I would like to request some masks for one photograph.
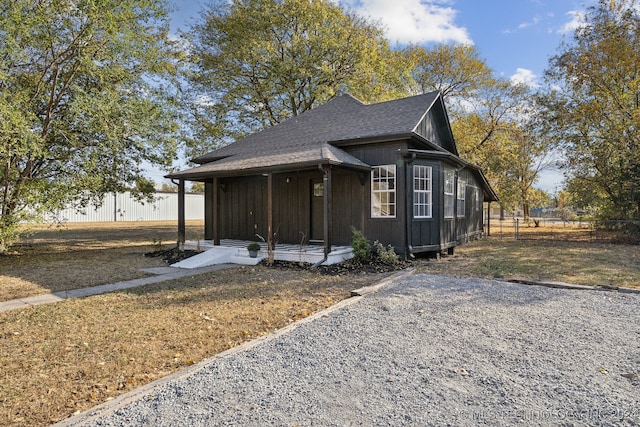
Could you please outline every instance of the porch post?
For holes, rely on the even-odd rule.
[[[490,216],[491,212],[490,208],[491,204],[491,201],[489,201],[487,206],[487,237],[490,237],[490,229],[491,231],[490,224]]]
[[[267,244],[269,249],[273,250],[274,246],[273,237],[273,175],[271,171],[267,175],[267,223],[268,231]]]
[[[218,176],[213,178],[212,199],[212,221],[213,241],[214,245],[220,245],[219,224],[219,207],[218,209],[219,201],[219,180]]]
[[[178,246],[184,245],[185,241],[186,232],[185,211],[185,183],[184,179],[179,179],[178,186]]]
[[[323,194],[324,219],[323,223],[324,235],[324,255],[327,256],[331,252],[332,218],[332,171],[331,166],[327,166],[322,169],[324,173],[323,180],[323,185],[324,189]]]

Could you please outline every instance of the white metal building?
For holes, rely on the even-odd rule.
[[[138,201],[133,198],[130,192],[108,194],[100,206],[89,206],[79,211],[74,208],[60,210],[54,219],[58,221],[69,222],[97,222],[130,221],[151,221],[178,220],[178,194],[169,192],[156,192],[153,204],[146,201]],[[185,214],[187,220],[199,220],[204,218],[204,195],[200,193],[186,193],[185,198]]]

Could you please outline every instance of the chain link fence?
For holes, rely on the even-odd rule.
[[[527,240],[549,240],[572,241],[600,243],[629,244],[640,245],[640,221],[616,220],[566,220],[550,218],[531,218],[527,221],[519,217],[500,220],[492,218],[489,224],[485,223],[485,229],[491,238]]]

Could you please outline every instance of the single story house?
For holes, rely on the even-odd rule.
[[[452,251],[456,245],[480,235],[483,231],[483,203],[499,200],[480,169],[459,157],[441,93],[433,92],[401,99],[368,105],[347,94],[335,98],[316,108],[248,136],[193,160],[197,167],[167,175],[177,183],[183,195],[185,180],[205,182],[205,238],[218,245],[221,239],[256,240],[259,235],[270,243],[323,244],[325,256],[333,245],[350,245],[354,227],[370,240],[393,246],[398,254],[409,256],[422,252]],[[179,215],[179,238],[184,241],[184,217]]]

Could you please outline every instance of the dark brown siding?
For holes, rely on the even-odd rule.
[[[223,189],[220,193],[220,230],[221,238],[228,238],[250,240],[256,240],[256,233],[267,239],[267,214],[266,210],[267,202],[267,178],[260,176],[252,176],[254,177],[228,178],[221,180]]]
[[[214,238],[213,235],[213,190],[214,192],[213,184],[213,180],[208,180],[205,183],[205,200],[204,213],[205,225],[204,236],[205,240],[211,240]]]
[[[363,178],[366,180],[364,185],[361,184],[359,173],[340,169],[334,168],[332,172],[333,176],[332,188],[333,192],[333,215],[332,219],[333,225],[333,229],[332,240],[334,244],[341,245],[350,245],[352,238],[352,226],[366,234],[364,227],[364,221],[363,208],[367,203],[366,182],[370,178],[367,172]]]
[[[374,166],[396,164],[396,218],[371,218],[371,174],[367,174],[364,191],[363,215],[365,216],[363,234],[372,242],[377,240],[385,246],[390,244],[400,253],[405,253],[407,246],[407,234],[405,222],[406,214],[406,204],[405,191],[406,187],[405,162],[399,154],[398,150],[407,148],[407,141],[400,141],[374,145],[366,145],[344,148],[347,152],[368,164]]]
[[[476,187],[482,186],[476,179],[475,175],[469,169],[463,169],[457,171],[457,178],[455,188],[456,192],[455,199],[455,219],[442,219],[441,232],[441,244],[443,249],[454,246],[458,244],[466,241],[482,232],[482,209],[476,209],[474,202],[475,198],[474,193]],[[457,182],[461,179],[465,181],[465,212],[463,217],[460,216],[457,208]],[[444,175],[441,173],[441,180]]]
[[[443,143],[440,139],[437,120],[435,119],[434,115],[430,110],[425,116],[422,120],[418,125],[416,129],[416,133],[421,136],[430,141],[442,147]]]
[[[416,128],[416,133],[431,142],[451,152],[455,152],[455,143],[451,134],[449,131],[449,126],[446,117],[441,109],[431,109],[427,113]]]
[[[457,241],[466,241],[478,234],[482,232],[483,226],[483,214],[481,204],[477,204],[476,189],[481,187],[481,183],[477,181],[475,176],[469,169],[465,169],[459,172],[459,179],[464,179],[466,183],[465,194],[465,217],[458,220]]]
[[[304,237],[305,244],[309,240],[310,232],[310,183],[312,179],[321,179],[321,173],[319,172],[293,172],[289,174],[275,174],[273,178],[274,191],[273,192],[273,214],[274,230],[277,234],[275,241],[285,243],[300,243]]]
[[[260,176],[251,177],[228,178],[221,180],[224,191],[220,191],[220,228],[221,238],[257,240],[256,233],[267,239],[267,178]],[[312,182],[321,181],[323,176],[320,171],[308,171],[277,174],[273,174],[273,230],[276,242],[296,244],[309,242],[311,235],[311,210]],[[369,202],[365,194],[365,185],[360,184],[360,173],[334,167],[332,170],[333,222],[332,245],[350,245],[352,237],[351,227],[362,228],[364,220],[361,208],[363,201]],[[321,225],[324,218],[315,218]]]
[[[413,166],[418,165],[431,166],[432,170],[432,217],[428,219],[413,218],[413,198],[411,197],[408,205],[411,224],[411,244],[415,251],[429,251],[434,250],[433,245],[439,248],[440,242],[440,219],[442,215],[442,184],[440,163],[435,161],[429,161],[418,159],[411,163],[409,178],[407,184],[409,190],[413,195]]]

